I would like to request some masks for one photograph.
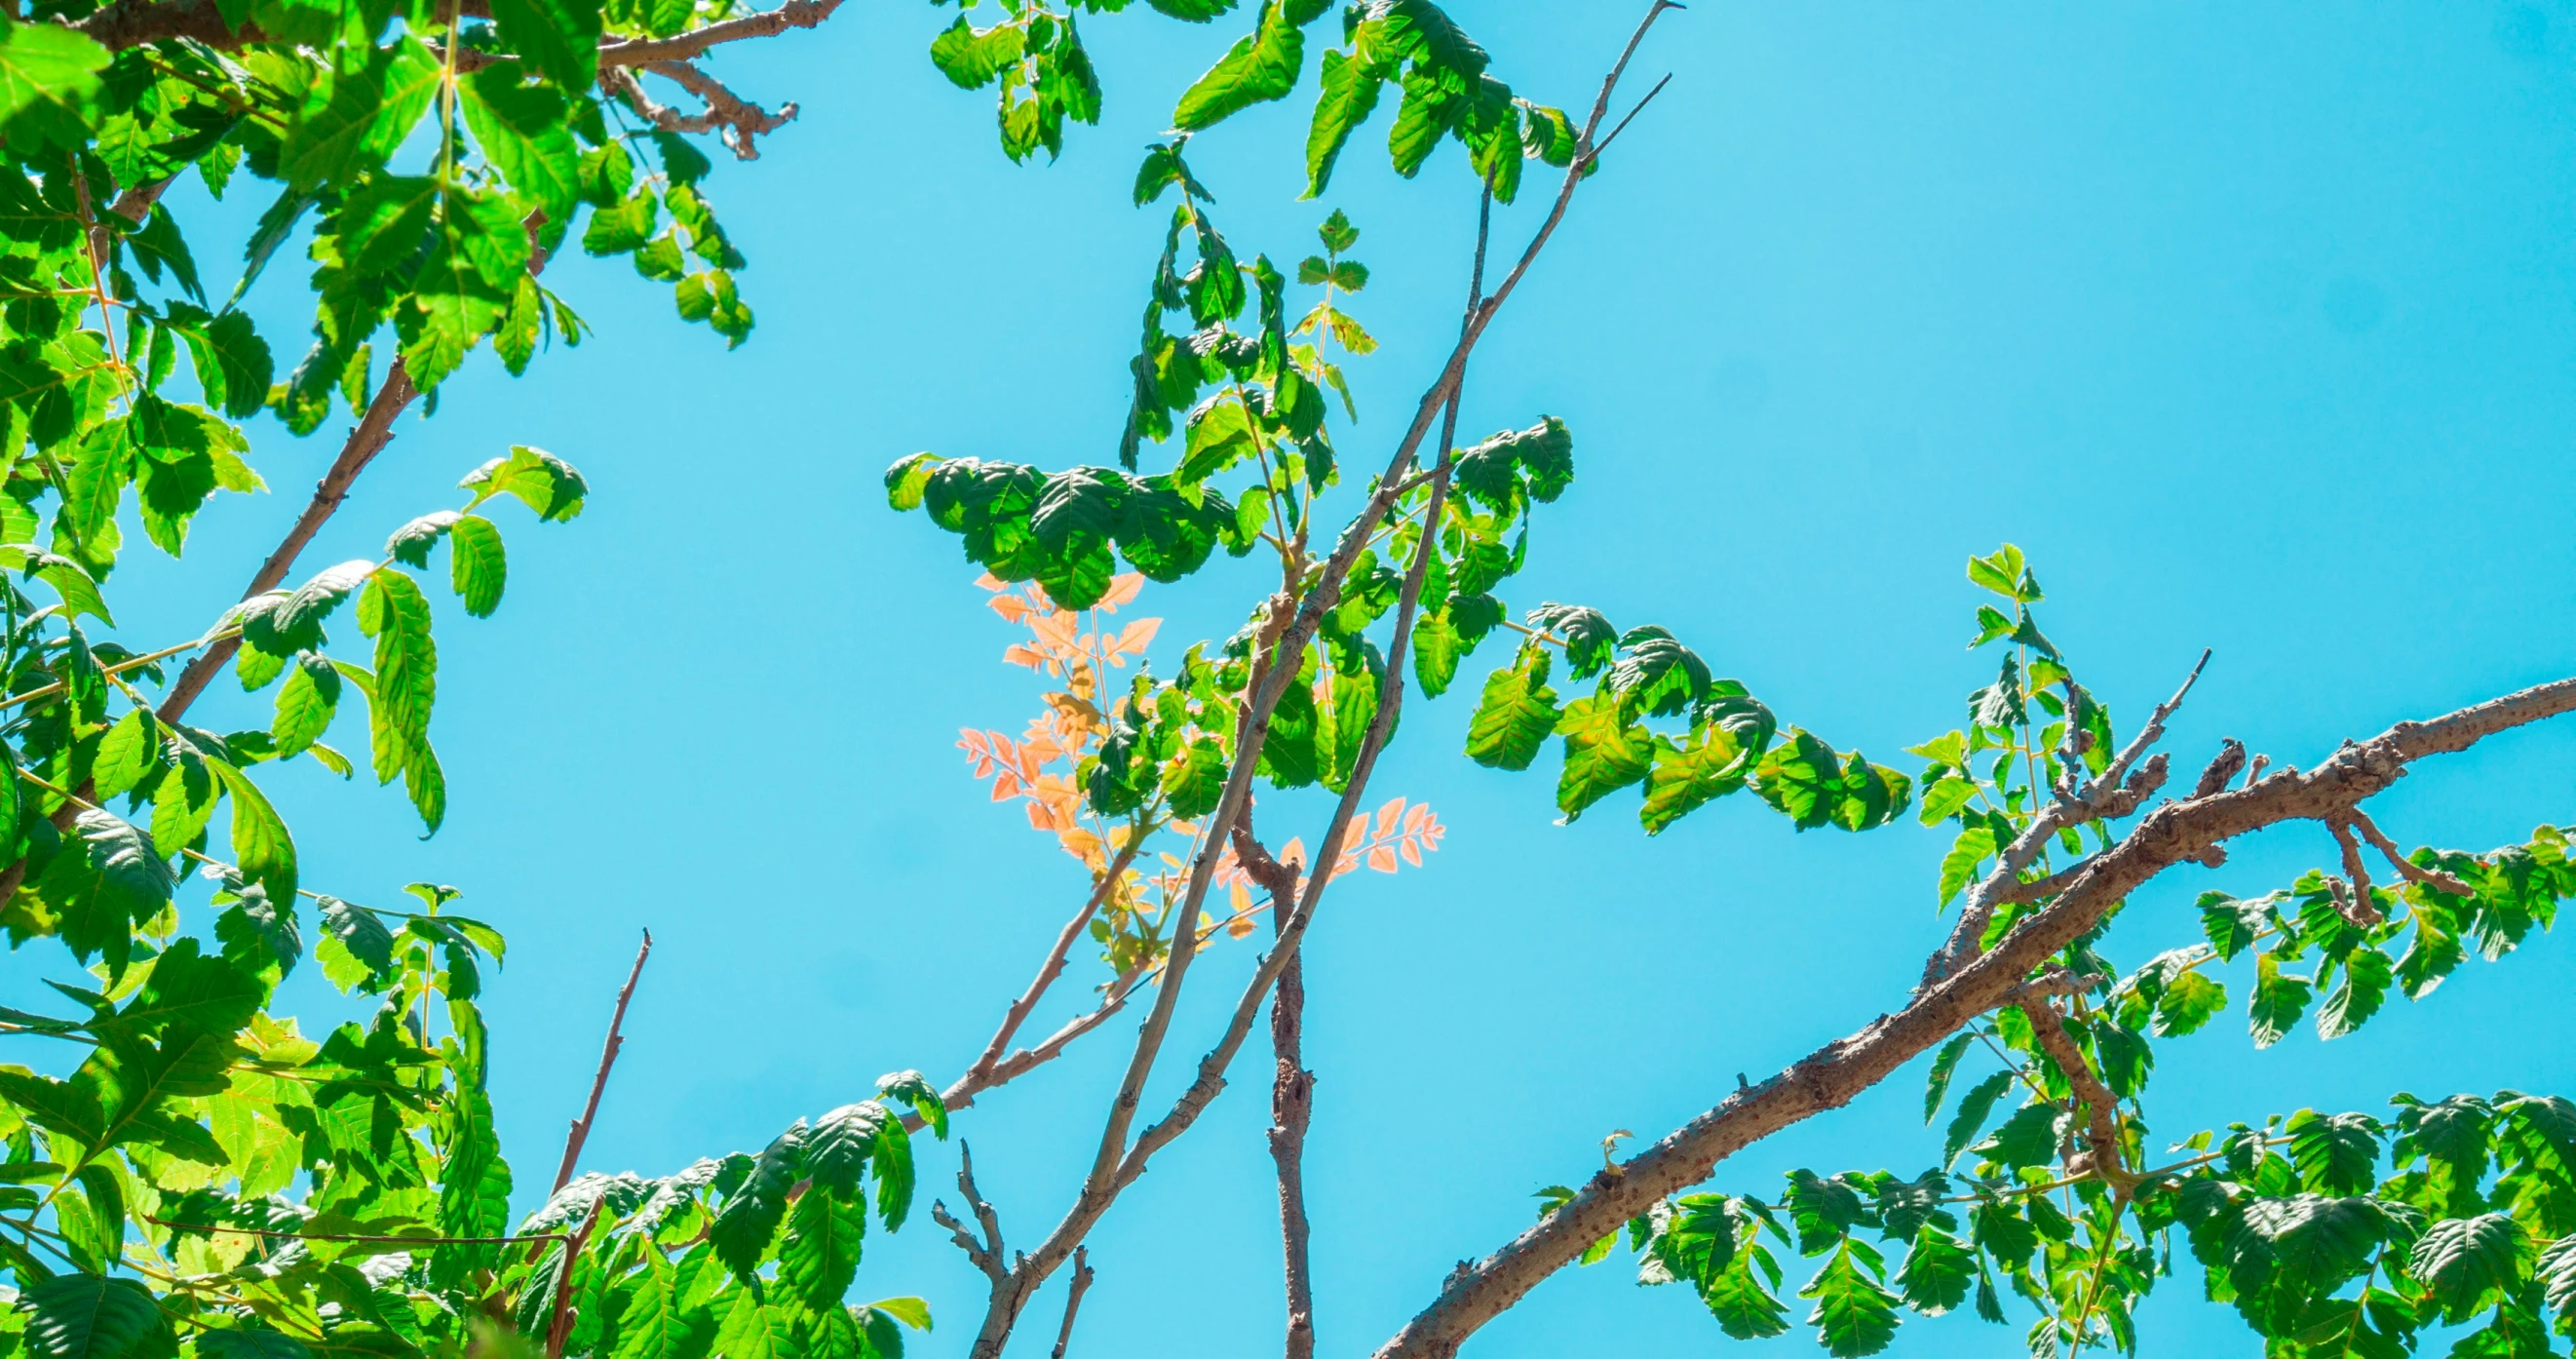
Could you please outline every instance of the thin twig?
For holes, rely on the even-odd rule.
[[[1073,1259],[1065,1310],[1056,1342],[1051,1353],[1051,1359],[1065,1359],[1079,1306],[1094,1277],[1094,1271],[1087,1265],[1087,1246],[1077,1247]]]
[[[1008,1006],[1004,1017],[982,1053],[951,1090],[968,1095],[993,1083],[988,1080],[1012,1039],[1064,969],[1071,949],[1106,902],[1147,839],[1145,826],[1133,828],[1127,842],[1109,862],[1081,909],[1065,925],[1036,975],[1020,997]],[[953,1094],[947,1098],[953,1107],[956,1102]]]
[[[584,1145],[594,1125],[603,1091],[622,1048],[622,1023],[641,973],[652,948],[652,937],[648,929],[643,932],[642,940],[627,979],[619,990],[601,1055],[583,1112],[572,1122],[552,1192],[560,1192],[571,1180]]]
[[[1587,156],[1587,160],[1596,161],[1609,147],[1635,118],[1669,83],[1673,77],[1670,72],[1653,86]]]
[[[2398,846],[2378,828],[2365,811],[2356,806],[2349,817],[2350,824],[2381,854],[2402,877],[2459,897],[2473,897],[2477,892],[2469,884],[2446,872],[2422,868],[2401,854]]]

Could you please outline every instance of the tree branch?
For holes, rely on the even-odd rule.
[[[935,1221],[950,1231],[953,1238],[974,1265],[993,1281],[998,1290],[1013,1272],[1004,1259],[1005,1249],[996,1212],[977,1190],[971,1170],[971,1148],[960,1140],[960,1168],[957,1181],[962,1198],[982,1229],[980,1240],[948,1212],[943,1202],[934,1201],[932,1212]]]
[[[2062,794],[2041,804],[2028,826],[1998,855],[1995,869],[1971,888],[1962,902],[1961,916],[1946,944],[1928,959],[1917,995],[1976,958],[1995,907],[2009,900],[2036,899],[2014,895],[2026,886],[2019,877],[2059,829],[2089,820],[2111,820],[2129,815],[2164,783],[2169,773],[2165,756],[2158,754],[2131,773],[2139,758],[2162,738],[2165,722],[2179,709],[2211,657],[2206,649],[2173,696],[2156,707],[2132,741],[2107,763],[2102,773],[2077,790],[2057,790]]]
[[[1094,1271],[1087,1265],[1087,1246],[1077,1248],[1074,1256],[1065,1310],[1058,1337],[1051,1353],[1051,1359],[1065,1359],[1079,1306],[1093,1279]]]
[[[1005,1282],[997,1282],[970,1359],[998,1359],[1020,1313],[1039,1284],[1065,1261],[1124,1188],[1141,1174],[1154,1152],[1187,1129],[1225,1083],[1222,1075],[1307,926],[1330,874],[1328,867],[1312,874],[1295,916],[1247,985],[1223,1039],[1201,1062],[1196,1080],[1164,1118],[1127,1145],[1143,1089],[1162,1048],[1195,947],[1197,920],[1224,845],[1213,835],[1195,859],[1176,917],[1164,976],[1112,1105],[1093,1165],[1073,1206],[1037,1250],[1015,1262]],[[1400,485],[1434,419],[1461,384],[1468,355],[1559,226],[1588,167],[1578,154],[1544,223],[1494,293],[1474,308],[1441,373],[1422,397],[1371,497],[1347,526],[1303,600],[1277,595],[1256,645],[1231,768],[1210,823],[1229,828],[1243,811],[1275,708],[1300,667],[1293,662],[1315,635],[1360,554],[1401,493]],[[1346,792],[1314,862],[1333,864],[1356,803],[1401,702],[1402,659],[1419,598],[1426,554],[1436,546],[1437,534],[1426,534],[1404,589],[1376,720],[1360,748]],[[1589,149],[1629,56],[1671,0],[1656,0],[1606,80],[1578,144]],[[1435,479],[1433,516],[1447,488],[1444,477]]]
[[[2111,908],[2169,867],[2198,860],[2227,840],[2283,821],[2337,818],[2395,783],[2415,759],[2467,749],[2479,739],[2576,710],[2576,678],[2523,691],[2426,722],[2401,723],[2370,741],[2346,746],[2311,772],[2284,770],[2259,783],[2158,805],[2120,842],[2100,855],[2049,905],[2018,923],[1994,948],[1920,990],[1904,1009],[1823,1046],[1771,1079],[1736,1092],[1621,1166],[1592,1178],[1571,1201],[1497,1252],[1456,1272],[1435,1302],[1377,1352],[1378,1359],[1448,1359],[1477,1329],[1652,1203],[1707,1178],[1721,1160],[1773,1133],[1843,1104],[1989,1010],[2014,998],[2025,977],[2100,921]]]
[[[165,39],[185,38],[225,51],[273,40],[255,25],[228,26],[215,0],[116,0],[70,25],[113,52]],[[778,9],[741,16],[668,37],[601,42],[598,59],[603,69],[691,59],[718,45],[748,39],[775,36],[792,29],[817,27],[836,11],[842,0],[790,0]],[[489,0],[459,0],[455,11],[459,18],[491,19]],[[459,69],[468,70],[507,58],[498,54],[459,53]]]
[[[2077,1102],[2084,1107],[2090,1171],[2125,1195],[2137,1181],[2124,1168],[2117,1118],[2118,1099],[2086,1061],[2052,1004],[2042,997],[2019,1000],[2015,1006],[2031,1021],[2036,1042],[2066,1077]]]
[[[651,99],[631,69],[617,67],[603,68],[601,83],[623,97],[638,115],[662,130],[677,133],[702,133],[721,130],[724,143],[742,160],[758,159],[754,137],[774,131],[796,118],[799,106],[790,102],[776,116],[735,95],[728,87],[685,62],[675,60],[646,63],[640,69],[673,80],[705,103],[705,112],[689,116]]]
[[[560,1192],[572,1179],[580,1154],[593,1127],[605,1086],[622,1047],[622,1023],[641,973],[652,947],[652,939],[648,929],[644,933],[628,977],[619,991],[595,1076],[582,1114],[572,1122],[552,1192]]]
[[[292,570],[299,555],[345,501],[354,482],[393,437],[393,421],[420,393],[410,378],[404,361],[397,355],[387,375],[316,488],[312,499],[283,539],[263,563],[241,597],[245,602],[280,586]],[[192,658],[156,712],[161,721],[177,722],[221,669],[238,652],[239,634],[219,640]],[[523,222],[531,241],[530,276],[541,274],[549,256],[535,241],[544,223],[543,213],[533,213]]]
[[[1111,894],[1140,849],[1146,836],[1142,827],[1134,829],[1127,842],[1107,864],[1105,870],[1081,909],[1063,928],[1039,970],[1023,994],[1006,1009],[1005,1016],[980,1056],[942,1098],[951,1108],[959,1107],[976,1092],[1000,1083],[991,1079],[1012,1039],[1064,969],[1072,947]]]
[[[2463,898],[2475,896],[2475,889],[2451,874],[2419,867],[2403,856],[2397,845],[2379,829],[2365,811],[2357,807],[2352,810],[2350,822],[2372,846],[2380,851],[2383,856],[2402,877]]]
[[[776,36],[793,29],[818,27],[839,8],[842,0],[789,0],[778,8],[730,19],[670,37],[637,39],[602,44],[599,57],[602,66],[634,66],[654,62],[687,60],[721,44],[749,39]]]

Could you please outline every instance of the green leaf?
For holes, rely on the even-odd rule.
[[[1320,92],[1306,142],[1305,152],[1308,183],[1304,198],[1316,198],[1326,189],[1335,163],[1353,131],[1367,120],[1378,102],[1384,76],[1363,62],[1337,51],[1326,51],[1320,63]]]
[[[937,1088],[918,1070],[905,1070],[881,1075],[877,1082],[880,1099],[907,1105],[932,1128],[936,1137],[943,1141],[948,1137],[949,1125],[948,1110]]]
[[[675,1270],[660,1250],[643,1251],[645,1268],[638,1274],[619,1314],[615,1344],[610,1359],[684,1359],[694,1329],[680,1304]]]
[[[450,531],[451,564],[453,586],[471,617],[489,617],[501,599],[506,575],[506,559],[500,532],[493,522],[478,515],[466,514],[457,519]]]
[[[1189,742],[1164,767],[1161,781],[1170,815],[1183,818],[1195,818],[1213,811],[1219,802],[1230,767],[1214,737],[1202,736]]]
[[[2455,1325],[2488,1306],[2523,1277],[2531,1254],[2528,1238],[2508,1214],[2493,1212],[2473,1217],[2444,1220],[2433,1224],[2413,1246],[2409,1270],[2443,1309],[2444,1320]]]
[[[1938,889],[1940,906],[1945,908],[1976,875],[1979,864],[1996,855],[1995,833],[1988,827],[1979,823],[1961,830],[1941,862]]]
[[[799,1199],[790,1217],[786,1240],[781,1250],[779,1278],[792,1296],[810,1310],[818,1311],[838,1306],[853,1279],[861,1257],[867,1210],[863,1197],[811,1191]]]
[[[1869,1187],[1866,1178],[1849,1172],[1826,1179],[1803,1169],[1790,1172],[1787,1205],[1791,1212],[1800,1252],[1807,1255],[1821,1254],[1868,1215],[1868,1209],[1862,1193]]]
[[[587,493],[586,480],[568,463],[543,450],[526,446],[514,446],[507,457],[492,459],[468,475],[459,485],[476,493],[475,505],[505,493],[520,499],[546,522],[567,522],[581,513]]]
[[[2269,924],[2268,900],[2242,901],[2218,891],[2202,894],[2197,904],[2202,916],[2204,932],[2221,961],[2229,961],[2246,949]]]
[[[2283,1130],[2289,1137],[2291,1159],[2299,1171],[2302,1185],[2312,1192],[2333,1195],[2366,1194],[2376,1182],[2376,1168],[2380,1153],[2380,1124],[2365,1114],[2349,1113],[2326,1116],[2303,1108],[2289,1119]]]
[[[1553,659],[1542,647],[1525,645],[1512,666],[1497,670],[1486,680],[1478,708],[1471,720],[1466,753],[1480,765],[1517,771],[1527,769],[1547,737],[1555,731],[1559,718],[1555,691],[1546,684]]]
[[[2025,600],[2020,588],[2027,571],[2023,554],[2018,547],[2008,543],[1988,557],[1971,557],[1967,567],[1968,578],[1971,582],[2006,598],[2020,602],[2035,602],[2036,594]]]
[[[581,156],[565,123],[563,97],[550,87],[523,85],[520,63],[500,61],[460,81],[463,113],[477,143],[514,192],[557,227],[569,224],[582,191]],[[521,0],[529,6],[579,8],[573,0]],[[589,79],[567,84],[570,89],[586,89]]]
[[[375,175],[344,196],[341,208],[330,221],[338,230],[340,258],[351,273],[361,278],[386,273],[413,262],[423,250],[437,203],[437,182],[427,177]]]
[[[864,1101],[839,1107],[819,1118],[805,1140],[806,1169],[816,1187],[830,1194],[856,1196],[890,1114],[877,1101]]]
[[[2244,1216],[2245,1226],[2268,1242],[2277,1274],[2272,1285],[2310,1296],[2330,1292],[2368,1267],[2387,1234],[2388,1221],[2376,1204],[2362,1198],[2332,1198],[2311,1194],[2282,1198],[2256,1198],[2247,1205]]]
[[[1753,773],[1754,787],[1766,802],[1791,818],[1800,830],[1831,824],[1843,797],[1843,762],[1831,747],[1809,733],[1793,728],[1788,741],[1768,751]]]
[[[715,1338],[716,1350],[727,1359],[802,1359],[803,1354],[794,1315],[788,1308],[764,1304],[761,1290],[745,1288],[734,1291],[731,1305]]]
[[[199,1331],[194,1340],[195,1352],[203,1359],[313,1359],[312,1351],[300,1341],[277,1331],[246,1328]]]
[[[1255,33],[1241,39],[1182,95],[1171,122],[1175,128],[1194,131],[1207,128],[1254,104],[1283,98],[1295,87],[1302,70],[1302,31],[1282,13],[1278,0],[1265,0]]]
[[[279,174],[292,188],[307,189],[348,181],[362,171],[382,165],[428,111],[442,74],[441,63],[418,38],[406,36],[372,52],[365,64],[340,71],[330,79],[327,97],[301,114],[288,126],[279,158]]]
[[[561,90],[575,95],[588,90],[597,79],[598,47],[603,28],[600,0],[492,0],[491,12],[501,47],[520,55]]]
[[[2268,1047],[2280,1040],[2299,1019],[2312,995],[2312,985],[2308,977],[2280,973],[2278,955],[2266,952],[2258,957],[2257,983],[2249,1002],[2249,1027],[2257,1048]]]
[[[0,1067],[0,1099],[5,1099],[28,1123],[88,1145],[97,1145],[105,1137],[106,1116],[95,1093],[89,1088],[14,1068]]]
[[[427,828],[434,832],[444,818],[444,782],[426,734],[435,697],[436,654],[427,600],[412,577],[388,566],[372,572],[360,600],[359,619],[362,630],[375,639],[375,674],[370,706],[373,769],[381,784],[400,774]]]
[[[334,716],[341,688],[341,677],[328,659],[315,651],[300,652],[278,694],[271,730],[278,758],[285,759],[304,752],[326,732]]]
[[[2105,1084],[2121,1099],[2134,1099],[2143,1088],[2154,1063],[2153,1049],[2142,1035],[2105,1017],[2098,1017],[2092,1028],[2097,1061]]]
[[[2198,1030],[2225,1008],[2228,998],[2222,984],[2195,971],[2179,973],[2166,981],[2163,992],[2156,1002],[2153,1030],[2160,1037],[2183,1036]]]
[[[1807,1321],[1819,1329],[1819,1343],[1838,1359],[1879,1353],[1891,1342],[1897,1328],[1896,1296],[1883,1287],[1862,1262],[1862,1253],[1871,1251],[1864,1243],[1846,1240],[1823,1269],[1798,1294],[1817,1302]]]
[[[2059,1149],[2065,1112],[2052,1104],[2033,1103],[2024,1106],[1998,1127],[1992,1136],[1975,1148],[1978,1154],[2014,1169],[2051,1164],[2055,1160]]]
[[[18,1306],[28,1313],[24,1334],[28,1352],[40,1359],[137,1359],[170,1348],[167,1326],[150,1293],[142,1285],[130,1279],[75,1273],[25,1284]]]
[[[594,211],[584,233],[582,243],[585,253],[595,256],[607,256],[634,251],[653,238],[658,220],[659,203],[650,186],[637,186],[628,198],[612,206],[602,206]]]
[[[397,530],[386,542],[385,553],[395,560],[416,568],[426,568],[432,548],[444,537],[462,516],[460,512],[452,510],[440,510],[418,517]]]
[[[1025,49],[1026,31],[1023,27],[1005,23],[978,31],[962,15],[933,41],[928,52],[934,66],[961,89],[977,89],[993,82],[1006,69],[1018,65]]]
[[[2576,1234],[2556,1239],[2540,1253],[2536,1275],[2544,1285],[2546,1306],[2559,1314],[2563,1325],[2570,1310],[2576,1308]]]
[[[1554,730],[1565,738],[1565,761],[1557,789],[1557,802],[1567,822],[1576,820],[1583,810],[1610,793],[1644,779],[1653,754],[1653,744],[1645,730],[1632,724],[1624,705],[1606,691],[1567,704]]]
[[[2367,1021],[2383,1004],[2394,975],[2394,965],[2386,953],[2375,947],[2363,946],[2344,956],[2336,985],[2320,1007],[2315,1021],[2320,1039],[2331,1039],[2347,1035]]]
[[[1787,1309],[1768,1289],[1777,1287],[1781,1276],[1767,1249],[1757,1244],[1738,1251],[1725,1271],[1702,1285],[1701,1298],[1728,1337],[1744,1340],[1783,1335],[1789,1328]]]
[[[237,768],[225,761],[209,757],[206,763],[224,785],[234,810],[230,831],[233,855],[244,876],[265,886],[276,901],[293,902],[298,876],[296,849],[285,824],[263,793]]]
[[[1951,1037],[1937,1052],[1928,1076],[1925,1100],[1924,1121],[1928,1125],[1937,1114],[1944,1101],[1957,1065],[1976,1035],[1963,1032]]]
[[[100,741],[92,768],[96,800],[102,802],[120,796],[136,787],[159,764],[161,744],[160,726],[148,709],[136,708],[117,721]]]
[[[788,1193],[803,1172],[805,1130],[801,1124],[778,1136],[761,1154],[744,1183],[725,1204],[710,1227],[708,1237],[718,1257],[737,1277],[748,1278],[763,1260],[787,1210]],[[726,1327],[731,1330],[735,1323],[729,1316]]]
[[[1904,1302],[1926,1315],[1938,1316],[1961,1305],[1977,1272],[1976,1256],[1957,1237],[1937,1226],[1928,1223],[1919,1229],[1895,1280]]]
[[[1675,1279],[1684,1280],[1705,1291],[1734,1265],[1744,1224],[1739,1209],[1724,1195],[1697,1194],[1681,1197],[1662,1230],[1651,1240],[1651,1255]]]
[[[55,23],[14,20],[0,27],[0,139],[23,154],[44,146],[69,150],[86,141],[94,103],[101,89],[98,75],[109,63],[110,52],[87,36]]]
[[[1974,1142],[1995,1105],[2011,1087],[2014,1077],[2010,1071],[1995,1072],[1978,1083],[1963,1097],[1945,1135],[1942,1166],[1950,1166],[1970,1143]]]
[[[374,912],[326,895],[318,900],[323,936],[314,951],[332,982],[345,989],[389,969],[393,961],[394,936]]]
[[[1660,735],[1654,738],[1653,766],[1649,771],[1641,821],[1648,834],[1656,834],[1692,810],[1743,787],[1752,764],[1734,735],[1720,725],[1704,724],[1696,726],[1686,745],[1677,745]]]

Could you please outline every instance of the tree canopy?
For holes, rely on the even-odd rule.
[[[311,882],[261,766],[298,759],[395,785],[433,835],[450,797],[433,741],[440,613],[488,618],[505,600],[504,523],[576,521],[591,485],[564,457],[526,445],[462,470],[455,501],[391,525],[381,553],[316,569],[300,556],[417,404],[488,350],[515,377],[589,327],[541,277],[560,250],[623,258],[731,348],[756,334],[706,182],[717,150],[746,161],[790,123],[709,74],[710,52],[824,27],[840,0],[758,11],[665,0],[50,0],[0,15],[0,447],[0,926],[59,1001],[0,1013],[1,1359],[320,1359],[337,1354],[691,1359],[873,1359],[926,1343],[928,1306],[861,1264],[867,1234],[914,1218],[922,1134],[944,1143],[1001,1087],[1080,1042],[1131,1044],[1089,1167],[1051,1227],[984,1197],[961,1137],[954,1193],[925,1210],[988,1290],[968,1352],[1001,1355],[1050,1280],[1068,1280],[1054,1353],[1072,1343],[1094,1227],[1217,1099],[1268,1009],[1289,1357],[1315,1346],[1302,1151],[1314,1082],[1301,1057],[1304,940],[1349,872],[1411,873],[1442,846],[1439,814],[1374,782],[1408,699],[1467,707],[1466,758],[1535,779],[1562,819],[1634,817],[1644,837],[1730,797],[1807,830],[1860,836],[1909,818],[1949,837],[1932,879],[1947,922],[1910,994],[1772,1077],[1706,1093],[1707,1111],[1578,1184],[1542,1187],[1534,1226],[1452,1272],[1380,1356],[1448,1356],[1551,1274],[1627,1251],[1641,1283],[1684,1286],[1736,1340],[1805,1330],[1837,1357],[1886,1351],[1912,1316],[2011,1325],[2034,1355],[2139,1347],[2134,1308],[2165,1276],[2189,1274],[2278,1356],[2546,1354],[2576,1326],[2576,1102],[2511,1090],[2272,1116],[2179,1139],[2147,1132],[2159,1045],[2241,1013],[2257,1048],[2306,1023],[2333,1040],[2535,940],[2576,885],[2565,828],[2486,850],[2403,846],[2362,805],[2416,766],[2576,708],[2576,679],[2403,723],[2297,770],[2231,741],[2203,758],[2158,748],[2201,668],[2139,722],[2121,724],[2040,625],[2040,570],[2010,543],[1967,558],[1974,643],[1994,668],[1950,730],[1875,758],[1799,721],[1799,702],[1719,673],[1717,642],[1637,619],[1623,601],[1533,598],[1533,529],[1576,481],[1581,429],[1536,408],[1482,438],[1457,428],[1472,355],[1658,85],[1627,75],[1672,3],[1651,3],[1586,103],[1519,94],[1465,29],[1429,0],[1146,0],[1168,19],[1249,28],[1209,69],[1175,74],[1170,132],[1141,153],[1130,199],[1162,224],[1122,381],[1124,426],[1063,466],[915,452],[886,469],[880,531],[957,549],[1044,686],[1026,731],[965,730],[969,768],[1083,867],[1074,911],[974,1063],[944,1085],[904,1068],[767,1141],[654,1176],[581,1170],[627,998],[552,1181],[515,1177],[495,1129],[482,998],[508,943],[451,885]],[[1221,227],[1234,114],[1310,97],[1300,177],[1314,199],[1380,118],[1397,173],[1447,175],[1482,204],[1455,338],[1392,441],[1361,429],[1347,366],[1373,360],[1363,228],[1319,202],[1313,237],[1254,245]],[[129,528],[173,559],[219,495],[261,492],[260,444],[345,417],[352,425],[306,510],[231,607],[193,637],[119,639],[111,602]],[[1001,153],[1028,162],[1099,119],[1104,94],[1080,26],[1127,0],[974,4],[922,34],[932,66],[963,91],[992,91]],[[1729,1184],[1728,1158],[1930,1058],[1915,1171],[1798,1169],[1773,1188]],[[2335,856],[2295,880],[2206,893],[2151,957],[2112,959],[2109,923],[2168,870],[2225,864],[2231,840],[2286,822],[2317,822]],[[1259,932],[1268,940],[1183,1089],[1149,1105],[1195,957]],[[1180,646],[1122,607],[1203,573],[1221,552],[1265,574],[1237,632]],[[229,294],[163,193],[191,173],[211,196],[265,201]],[[315,319],[301,353],[253,325],[242,299],[299,242]],[[373,1012],[310,1035],[277,999],[300,965]],[[1098,950],[1099,999],[1038,1041],[1014,1046],[1079,952]],[[186,719],[215,682],[272,697],[267,725],[216,733]],[[1260,796],[1315,787],[1335,800],[1311,839],[1253,819]]]

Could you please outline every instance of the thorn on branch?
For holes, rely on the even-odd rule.
[[[2245,787],[2250,788],[2262,781],[2269,759],[2268,755],[2258,753],[2253,756],[2248,770]]]

